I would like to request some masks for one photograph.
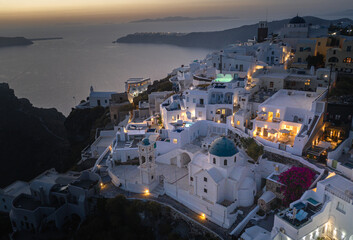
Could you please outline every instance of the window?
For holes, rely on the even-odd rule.
[[[213,164],[216,164],[216,158],[213,158]]]
[[[189,102],[189,97],[187,97],[187,102]]]
[[[149,161],[152,162],[152,156],[149,156]]]
[[[333,50],[333,54],[336,54],[336,50]]]
[[[321,42],[318,42],[318,46],[321,46]]]
[[[115,113],[114,115],[114,120],[118,119],[117,118],[117,115]]]
[[[351,52],[351,46],[347,46],[346,52],[347,50],[347,52]]]
[[[303,47],[300,47],[300,50],[298,51],[303,52]]]
[[[193,177],[190,177],[190,181],[193,181]]]
[[[274,82],[270,82],[270,88],[273,88],[274,86]]]
[[[141,160],[142,163],[146,162],[145,156],[142,156],[141,158],[142,162]]]
[[[203,105],[204,103],[204,99],[200,99],[200,104]]]
[[[278,110],[276,113],[276,118],[280,118],[280,112]]]
[[[174,121],[175,120],[175,116],[172,116],[172,120]]]
[[[210,111],[210,114],[213,114],[213,111]]]
[[[302,59],[300,58],[298,58],[298,62],[301,63],[302,61]]]
[[[202,111],[199,111],[198,113],[198,117],[202,117]]]
[[[340,202],[338,202],[337,205],[336,210],[337,210],[342,213],[345,214],[345,205]]]
[[[240,121],[238,119],[237,123],[238,127],[240,125]]]
[[[234,157],[234,163],[236,163],[236,157]]]
[[[207,182],[207,178],[205,176],[204,178],[204,182]]]
[[[151,176],[151,180],[153,180],[154,176],[152,174]]]
[[[227,166],[227,159],[224,159],[224,166]]]
[[[204,189],[204,193],[207,193],[207,189],[205,187]]]
[[[345,63],[352,63],[353,62],[351,57],[347,57],[342,61]]]
[[[196,103],[196,99],[194,97],[193,99],[193,103]]]
[[[177,142],[177,139],[174,138],[173,141],[174,144],[177,144],[178,140]]]

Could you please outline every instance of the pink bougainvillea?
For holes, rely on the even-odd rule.
[[[312,183],[315,176],[315,172],[314,172],[308,168],[302,167],[296,167],[294,166],[292,167],[286,171],[280,174],[279,178],[279,182],[285,185],[281,189],[284,194],[284,196],[283,203],[288,206],[290,203],[300,198],[305,191],[309,188]]]

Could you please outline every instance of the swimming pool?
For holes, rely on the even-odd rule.
[[[347,162],[342,165],[351,169],[353,169],[353,163]]]
[[[319,202],[312,198],[309,198],[306,200],[314,206],[318,205],[319,203]]]

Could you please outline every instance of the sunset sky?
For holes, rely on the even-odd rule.
[[[266,8],[270,17],[284,17],[298,13],[301,15],[322,15],[330,12],[338,12],[347,9],[352,4],[352,0],[336,0],[333,5],[331,0],[235,0],[55,0],[0,0],[0,21],[9,23],[14,22],[28,21],[32,22],[45,20],[54,22],[86,20],[120,21],[126,21],[144,18],[151,18],[171,16],[216,16],[239,17],[249,17],[266,14]]]

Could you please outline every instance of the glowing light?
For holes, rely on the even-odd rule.
[[[317,190],[317,188],[312,189],[315,193]]]
[[[149,189],[145,189],[145,195],[149,195],[150,194]]]
[[[200,217],[203,221],[204,220],[206,219],[206,215],[203,213],[201,213]]]
[[[336,175],[336,173],[334,172],[330,172],[328,176],[325,178],[327,179],[332,177]]]
[[[112,151],[112,147],[113,146],[109,145],[109,151]]]

